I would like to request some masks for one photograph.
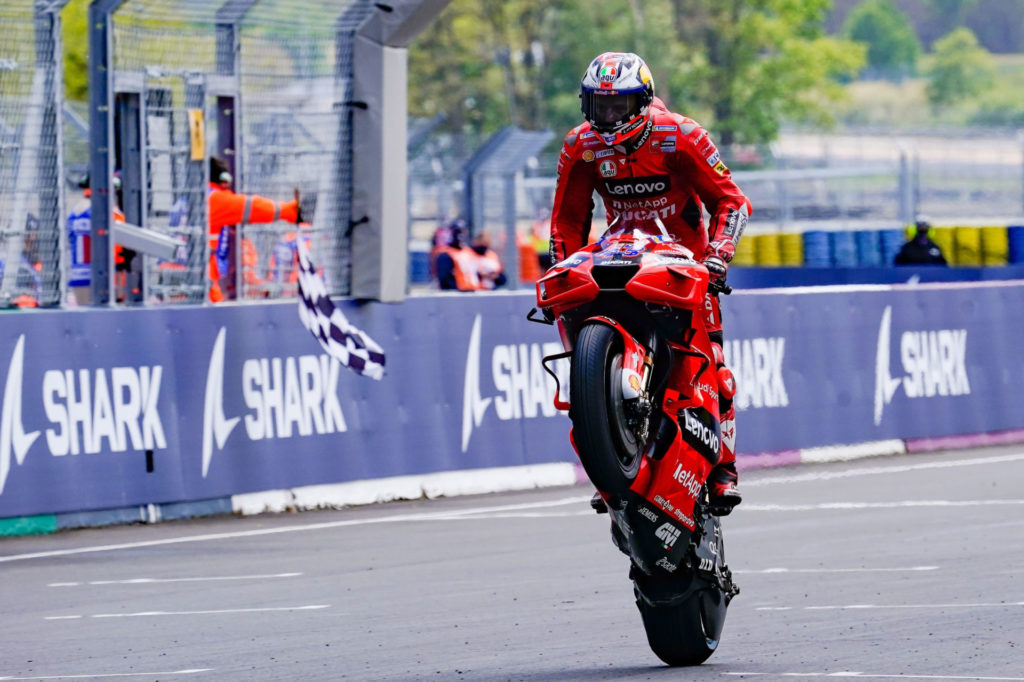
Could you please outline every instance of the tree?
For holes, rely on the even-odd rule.
[[[850,39],[867,45],[867,64],[877,74],[887,77],[899,77],[913,73],[921,48],[912,24],[906,16],[889,0],[866,0],[851,11],[844,24],[843,35]]]
[[[848,41],[823,36],[824,21],[831,4],[830,0],[807,0],[800,2],[789,0],[721,0],[713,3],[702,0],[671,0],[673,25],[688,58],[675,75],[673,83],[684,99],[706,109],[710,117],[704,123],[715,132],[723,145],[739,142],[766,142],[775,138],[783,120],[827,124],[831,122],[828,103],[842,96],[838,79],[854,75],[864,63],[864,48]]]
[[[89,0],[71,0],[61,12],[62,41],[64,53],[63,70],[65,97],[75,101],[86,101],[88,97],[88,12]]]
[[[958,28],[934,43],[934,59],[927,69],[925,74],[927,79],[926,92],[928,99],[934,109],[979,95],[992,87],[995,75],[995,67],[991,56],[984,48],[980,47],[974,34],[968,28]]]
[[[657,94],[673,107],[697,119],[712,130],[720,142],[762,142],[774,139],[783,120],[829,123],[828,103],[842,96],[838,79],[854,75],[864,63],[864,48],[849,41],[825,37],[822,29],[831,0],[605,0],[599,4],[588,0],[456,0],[410,49],[410,112],[424,117],[445,111],[450,129],[481,125],[486,133],[508,123],[564,131],[581,121],[578,95],[580,78],[592,58],[605,51],[633,51],[645,58],[654,74]],[[543,55],[543,63],[528,56]]]

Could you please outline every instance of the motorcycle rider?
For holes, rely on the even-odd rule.
[[[558,263],[586,245],[594,209],[593,191],[602,195],[609,222],[616,215],[645,219],[661,218],[667,230],[703,262],[714,281],[724,279],[753,207],[735,183],[705,129],[693,120],[669,111],[663,102],[655,96],[653,78],[645,61],[633,53],[606,52],[593,59],[582,78],[580,95],[585,122],[568,132],[558,159],[558,176],[551,222],[551,263]],[[741,502],[735,460],[735,412],[731,399],[736,389],[730,373],[724,366],[723,336],[717,295],[707,295],[708,328],[721,378],[720,388],[722,443],[720,459],[707,480],[712,510],[723,516]],[[706,229],[703,217],[705,207],[711,216]],[[683,392],[691,392],[688,387],[674,387]]]

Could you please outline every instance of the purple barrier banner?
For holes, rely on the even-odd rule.
[[[402,475],[576,460],[568,439],[569,419],[553,408],[554,382],[541,368],[540,358],[562,350],[555,329],[525,320],[534,298],[525,294],[428,296],[393,304],[339,302],[349,320],[382,345],[388,361],[382,382],[362,377],[328,358],[299,321],[295,303],[170,309],[39,311],[7,314],[0,337],[0,377],[3,387],[0,427],[0,518],[207,499],[242,493]],[[1024,333],[1024,284],[929,285],[794,293],[784,290],[738,293],[724,300],[727,357],[738,379],[738,450],[743,454],[895,438],[920,438],[1024,428],[1024,367],[1017,350]],[[556,368],[565,387],[569,364],[563,359]]]
[[[973,283],[850,288],[806,289],[798,293],[764,290],[733,295],[723,302],[727,361],[737,378],[737,448],[741,454],[871,441],[993,432],[1024,427],[1024,366],[1016,349],[1024,329],[1024,286],[1019,282],[1007,285]]]
[[[568,440],[569,419],[553,408],[554,383],[539,364],[543,354],[562,351],[553,328],[527,322],[528,296],[418,298],[399,305],[342,303],[350,321],[384,346],[388,371],[381,382],[362,377],[328,358],[299,320],[295,303],[178,309],[69,311],[8,315],[0,339],[0,368],[6,367],[0,435],[0,518],[213,498],[240,493],[429,472],[568,461],[575,457]]]

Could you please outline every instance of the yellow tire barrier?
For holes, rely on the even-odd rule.
[[[1007,227],[1000,226],[980,227],[982,261],[984,265],[1007,265],[1009,261],[1009,243]]]

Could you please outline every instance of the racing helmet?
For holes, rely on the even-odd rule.
[[[581,81],[581,110],[586,120],[608,145],[622,144],[626,140],[641,132],[650,119],[650,108],[654,95],[654,84],[649,68],[642,58],[632,53],[605,52],[591,62]]]

